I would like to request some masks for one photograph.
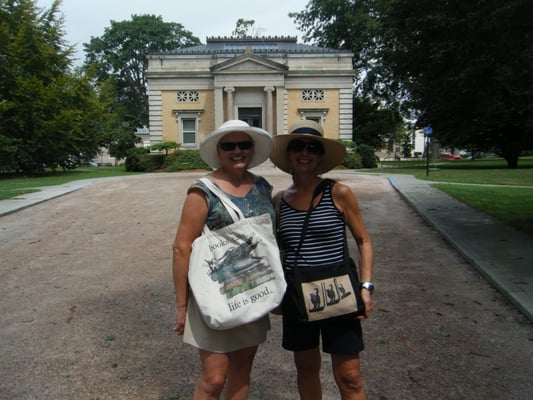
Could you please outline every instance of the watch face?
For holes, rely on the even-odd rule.
[[[372,294],[374,290],[374,286],[373,284],[369,282],[366,282],[362,284],[362,288],[363,288],[371,292]]]

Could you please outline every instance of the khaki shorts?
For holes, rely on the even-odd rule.
[[[267,331],[270,330],[270,323],[269,316],[267,315],[258,320],[251,323],[227,330],[214,330],[208,327],[203,320],[192,292],[189,298],[183,342],[207,351],[218,353],[227,353],[249,347],[256,346],[266,341]]]

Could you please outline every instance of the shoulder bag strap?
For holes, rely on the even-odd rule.
[[[280,243],[279,232],[280,212],[280,205],[282,197],[283,197],[284,191],[280,191],[274,196],[273,201],[273,203],[275,211],[275,230],[276,238],[278,242],[278,246]]]
[[[241,219],[245,218],[241,210],[232,202],[228,196],[209,179],[206,177],[204,177],[199,180],[217,197],[218,197],[222,204],[223,204],[230,215],[234,222],[236,222]]]
[[[313,203],[314,199],[324,191],[326,187],[332,180],[325,179],[319,183],[315,189],[312,196],[309,207],[304,220],[301,237],[296,253],[296,259],[298,258],[300,251],[302,245],[305,237],[309,221],[313,208]],[[296,263],[295,268],[298,269],[297,265]]]

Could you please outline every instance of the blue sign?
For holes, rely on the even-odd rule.
[[[432,135],[433,131],[434,130],[430,127],[432,126],[429,126],[424,128],[424,135]]]

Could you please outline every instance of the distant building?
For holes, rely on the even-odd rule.
[[[420,157],[424,155],[426,150],[425,148],[426,144],[426,138],[425,138],[423,129],[417,129],[419,130],[414,130],[412,136],[412,156],[415,157],[417,156]]]
[[[229,119],[241,119],[253,126],[261,127],[274,134],[286,133],[289,125],[300,119],[312,119],[323,125],[327,136],[336,139],[352,140],[352,88],[354,73],[351,52],[300,44],[295,37],[256,37],[243,39],[235,38],[207,38],[207,44],[149,55],[147,75],[149,90],[149,142],[176,141],[183,148],[196,149],[205,135]]]

